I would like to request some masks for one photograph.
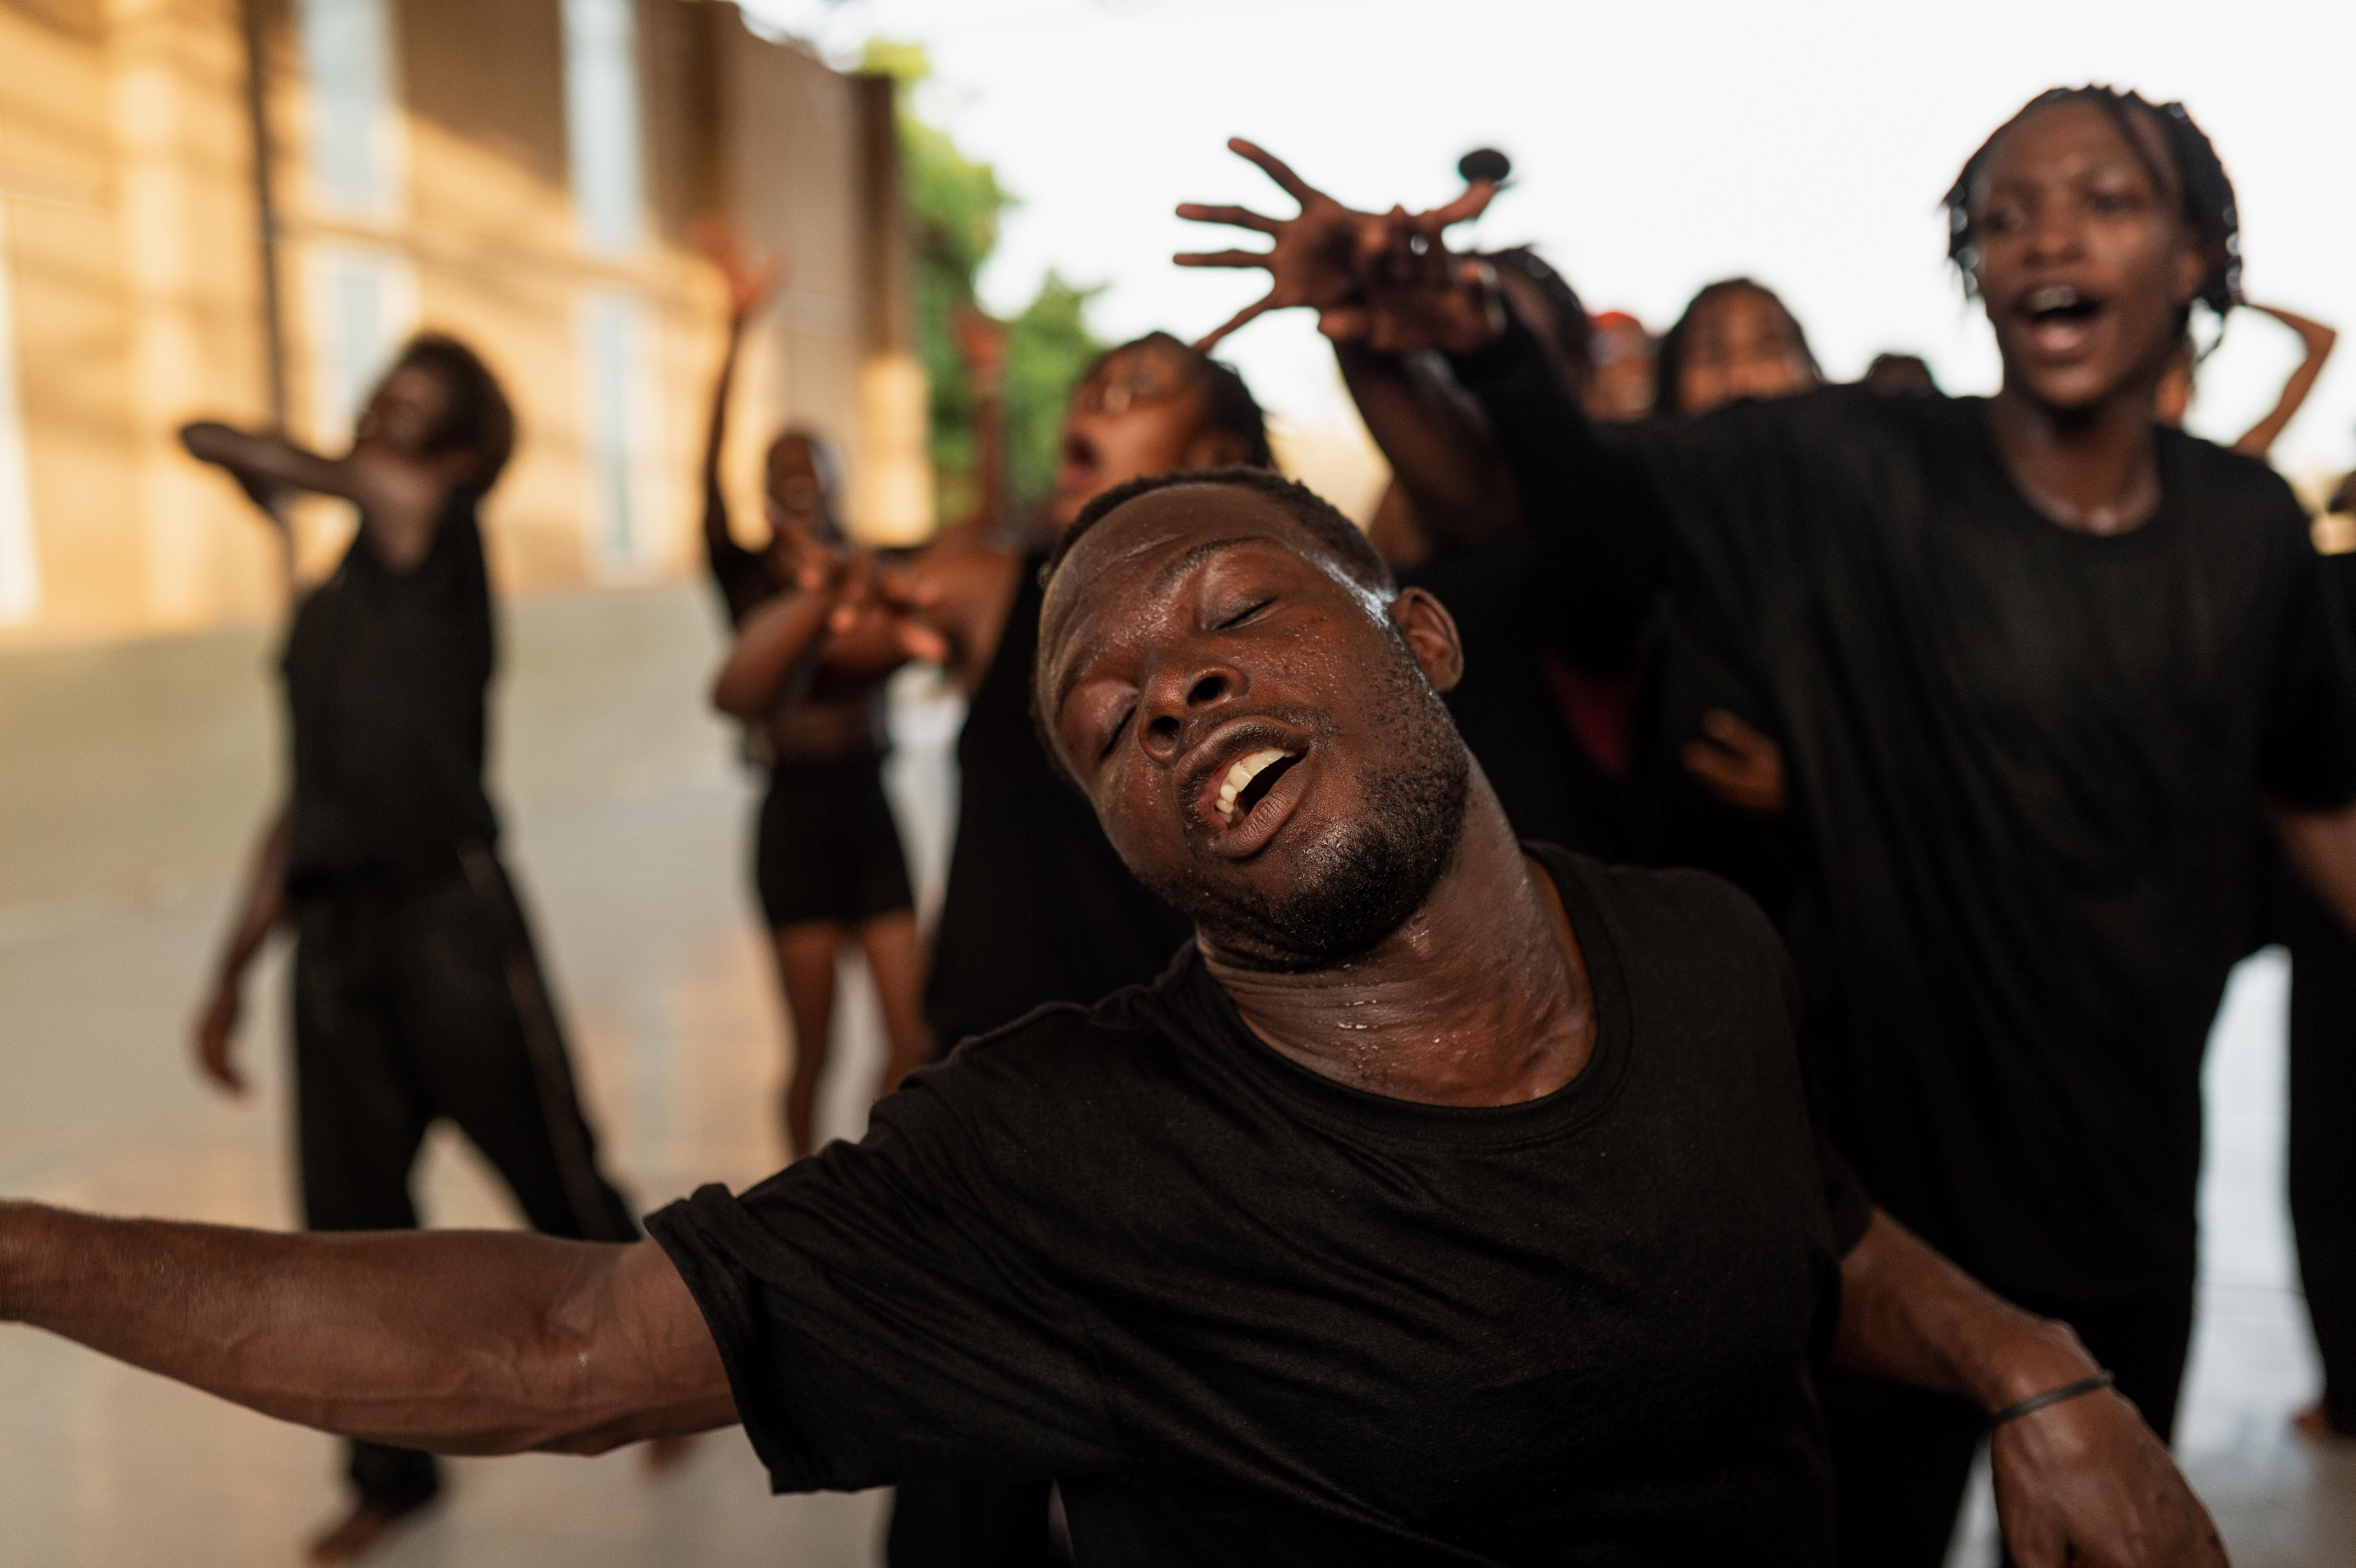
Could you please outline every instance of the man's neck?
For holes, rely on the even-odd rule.
[[[1238,967],[1208,952],[1205,962],[1255,1034],[1281,1054],[1325,1076],[1376,1094],[1439,1105],[1501,1105],[1543,1097],[1568,1083],[1588,1063],[1597,1029],[1586,965],[1551,880],[1524,855],[1486,783],[1476,779],[1459,848],[1423,905],[1397,930],[1363,954],[1325,969],[1290,974]]]
[[[2051,410],[2008,385],[1989,404],[1990,431],[2001,463],[2032,507],[2065,529],[2099,535],[2115,535],[2137,528],[2157,511],[2160,497],[2152,410],[2157,391],[2157,378],[2140,379],[2084,410]]]

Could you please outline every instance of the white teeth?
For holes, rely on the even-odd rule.
[[[2072,286],[2057,284],[2043,287],[2032,292],[2025,301],[2025,309],[2032,315],[2050,310],[2064,309],[2083,303],[2083,295]]]
[[[1266,767],[1288,754],[1280,749],[1265,749],[1244,757],[1233,764],[1218,793],[1216,806],[1223,822],[1232,822],[1237,796]]]

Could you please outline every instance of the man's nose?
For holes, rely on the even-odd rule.
[[[1177,665],[1155,675],[1147,686],[1141,737],[1149,756],[1162,763],[1174,763],[1193,742],[1195,733],[1209,722],[1215,722],[1219,710],[1244,691],[1247,682],[1239,671],[1230,666],[1195,661]]]

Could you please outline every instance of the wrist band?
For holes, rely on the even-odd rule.
[[[2115,1381],[2114,1373],[2104,1369],[2093,1376],[2041,1392],[1995,1413],[1989,1419],[1989,1427],[1993,1429],[2045,1408],[2100,1390],[2114,1387]]]

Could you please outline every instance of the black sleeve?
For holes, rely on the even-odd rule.
[[[1606,447],[1529,328],[1509,314],[1505,331],[1494,345],[1449,360],[1458,381],[1479,400],[1516,485],[1525,517],[1538,545],[1540,569],[1564,613],[1559,645],[1575,661],[1596,670],[1617,671],[1633,655],[1671,573],[1672,542],[1660,501],[1643,466],[1632,453]]]
[[[2348,600],[2332,578],[2343,563],[2316,555],[2302,537],[2292,548],[2296,560],[2288,577],[2288,598],[2281,649],[2267,694],[2259,762],[2260,783],[2273,799],[2294,809],[2335,810],[2356,799],[2356,639],[2351,638]]]
[[[736,1197],[712,1186],[651,1216],[648,1226],[696,1297],[721,1352],[745,1429],[776,1490],[855,1489],[912,1477],[1036,1479],[1106,1467],[1119,1457],[1085,1328],[1040,1261],[1017,1242],[1006,1205],[1015,1199],[995,1184],[945,1102],[958,1067],[952,1061],[880,1104],[871,1134],[858,1147],[838,1144]]]

